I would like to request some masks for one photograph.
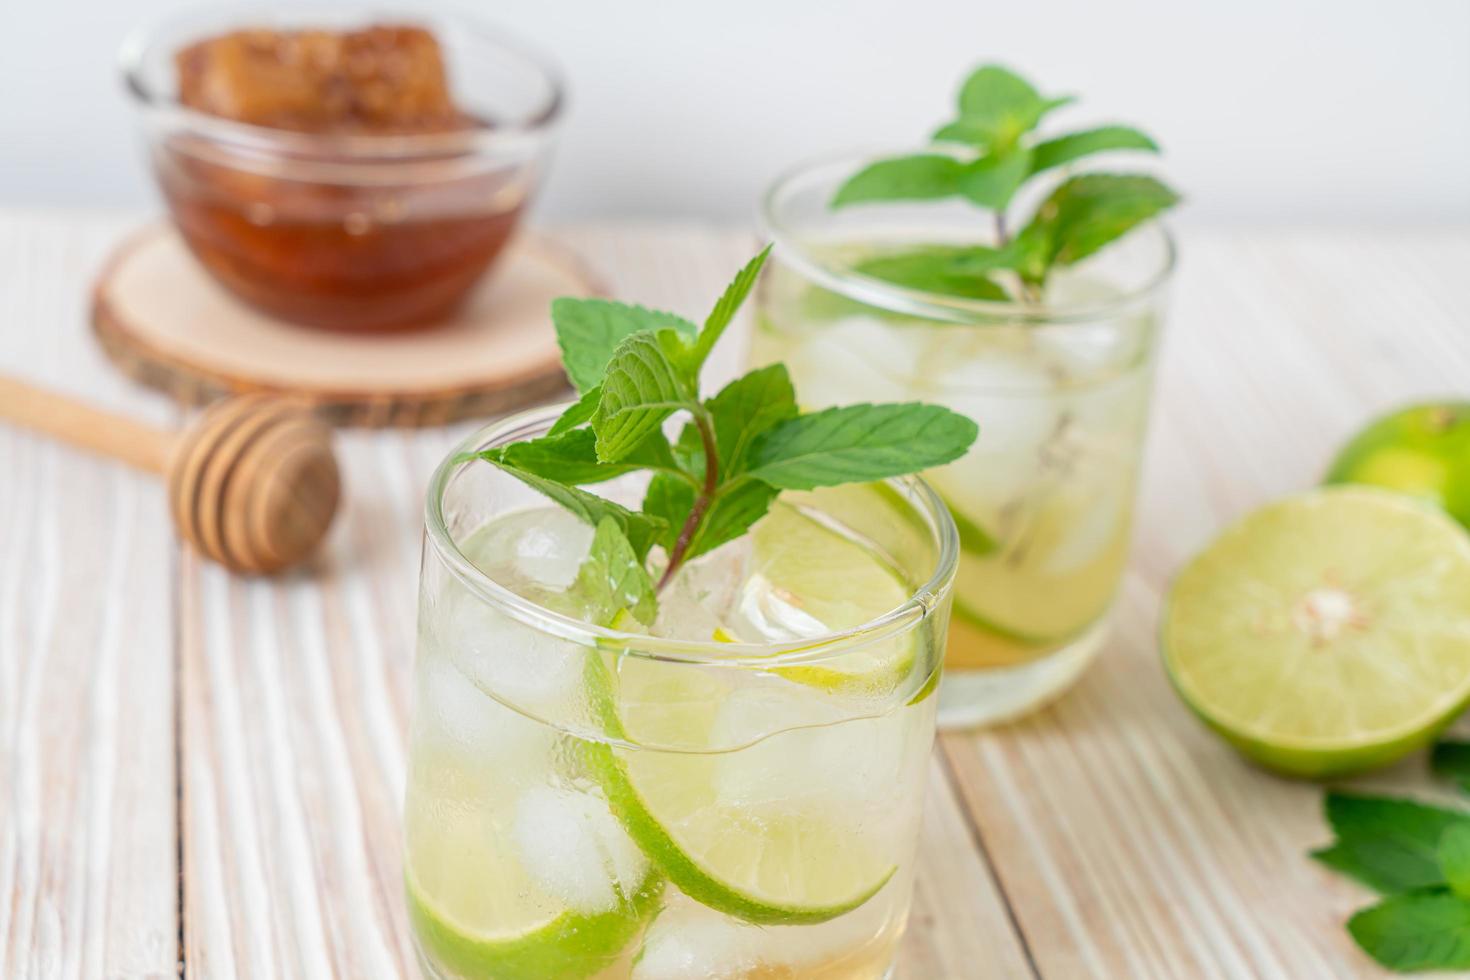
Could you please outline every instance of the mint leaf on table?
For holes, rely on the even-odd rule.
[[[1031,173],[1035,174],[1071,163],[1086,156],[1104,152],[1128,150],[1156,153],[1160,149],[1152,138],[1132,127],[1113,125],[1068,134],[1041,142],[1034,147],[1031,157]]]
[[[698,331],[693,323],[674,314],[603,299],[558,298],[552,303],[552,318],[563,359],[563,366],[570,380],[579,393],[584,393],[599,383],[616,349],[628,336],[643,331],[655,331],[667,328],[692,340]]]
[[[760,438],[753,449],[749,475],[779,488],[803,490],[852,482],[868,482],[939,466],[960,457],[978,434],[978,426],[968,418],[938,406],[916,403],[874,405],[864,404],[832,408],[783,422]]]
[[[1329,791],[1324,800],[1324,812],[1338,839],[1331,845],[1311,854],[1320,862],[1384,894],[1443,885],[1445,881],[1439,862],[1439,842],[1450,827],[1470,825],[1470,814],[1408,800]]]
[[[656,601],[652,583],[635,550],[616,522],[610,518],[604,518],[597,525],[588,554],[579,569],[571,590],[586,603],[584,612],[594,623],[610,624],[620,611],[626,610],[643,625],[651,624],[656,614]]]
[[[1454,781],[1463,792],[1470,792],[1470,742],[1451,740],[1442,740],[1434,746],[1431,756],[1431,768],[1437,775]]]
[[[831,203],[834,208],[869,201],[920,200],[942,199],[957,194],[966,169],[960,161],[950,156],[928,154],[884,160],[870,165],[847,180],[838,191]]]
[[[1470,902],[1456,895],[1442,892],[1411,892],[1391,897],[1354,915],[1348,922],[1348,930],[1360,947],[1383,966],[1398,971],[1470,969]]]
[[[1463,899],[1470,899],[1470,824],[1457,824],[1446,829],[1440,840],[1437,853],[1439,866],[1445,882],[1453,893]]]

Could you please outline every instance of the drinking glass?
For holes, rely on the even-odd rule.
[[[1093,659],[1106,635],[1108,614],[1125,567],[1166,291],[1174,261],[1173,241],[1157,222],[1143,226],[1078,265],[1056,271],[1041,302],[983,301],[905,288],[857,272],[864,260],[915,246],[993,244],[981,211],[959,201],[830,208],[837,187],[874,158],[846,157],[804,168],[777,182],[764,200],[764,222],[777,247],[759,289],[752,362],[785,361],[808,410],[835,404],[920,400],[944,405],[977,421],[981,434],[966,457],[925,475],[950,509],[959,531],[960,555],[939,720],[941,727],[999,722],[1034,709],[1064,691]]]
[[[443,980],[727,977],[882,978],[889,969],[907,916],[958,538],[936,494],[918,477],[784,495],[752,533],[689,564],[661,595],[652,633],[621,617],[622,628],[597,626],[576,613],[574,582],[593,530],[499,469],[461,454],[546,434],[562,407],[525,413],[475,432],[438,467],[428,488],[405,822],[405,893],[425,975]],[[795,618],[852,602],[857,591],[893,589],[894,603],[876,617],[837,632],[814,634]],[[647,474],[632,474],[593,488],[616,503],[637,506]]]

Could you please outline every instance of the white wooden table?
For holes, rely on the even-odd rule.
[[[423,485],[432,465],[460,431],[346,432],[340,440],[349,503],[316,566],[280,581],[236,579],[202,562],[171,538],[159,488],[131,472],[0,426],[0,978],[69,978],[393,977],[413,974],[399,885],[399,816]],[[908,980],[993,977],[1352,977],[1377,975],[1342,933],[1341,921],[1370,897],[1304,858],[1324,838],[1319,789],[1255,772],[1196,724],[1167,688],[1152,638],[1159,595],[1173,570],[1225,521],[1272,496],[1314,482],[1335,445],[1369,415],[1409,398],[1467,392],[1470,376],[1470,228],[1409,231],[1240,232],[1187,235],[1152,432],[1135,555],[1111,646],[1072,694],[1034,718],[1002,730],[943,737],[934,757],[915,909],[899,972]],[[178,422],[174,407],[122,380],[107,366],[85,332],[85,289],[102,256],[139,216],[0,211],[0,369],[160,422]],[[684,312],[702,311],[752,248],[748,234],[697,227],[604,227],[559,235],[603,269],[621,294]],[[1422,760],[1368,782],[1422,788]]]

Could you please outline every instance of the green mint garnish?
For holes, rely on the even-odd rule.
[[[551,308],[567,375],[581,395],[544,436],[471,454],[518,478],[597,529],[573,589],[587,604],[586,615],[607,624],[624,611],[647,626],[656,614],[656,595],[685,563],[741,536],[766,513],[781,491],[871,481],[913,473],[954,460],[967,450],[979,432],[972,421],[941,407],[919,404],[856,405],[803,414],[785,366],[778,364],[751,371],[708,398],[702,398],[699,375],[705,361],[750,292],[770,251],[768,246],[736,275],[700,328],[677,315],[601,299],[557,299]],[[641,510],[635,512],[580,488],[640,470],[652,473]],[[646,564],[655,545],[662,550],[662,568],[655,587]],[[673,415],[688,416],[672,443],[664,428]]]
[[[1444,884],[1437,857],[1439,841],[1449,827],[1470,823],[1470,814],[1402,799],[1329,792],[1324,801],[1325,814],[1338,839],[1331,845],[1312,854],[1317,860],[1385,895]]]
[[[1312,853],[1313,858],[1386,896],[1381,901],[1354,914],[1346,927],[1359,946],[1382,966],[1400,972],[1470,968],[1470,810],[1433,806],[1406,799],[1328,792],[1324,802],[1325,814],[1336,836],[1332,844]],[[1466,777],[1470,775],[1470,743],[1446,741],[1435,746],[1431,760],[1435,772],[1466,789]]]
[[[1008,300],[1014,292],[1027,301],[1040,301],[1053,268],[1075,264],[1178,202],[1178,195],[1157,179],[1142,175],[1090,173],[1066,177],[1051,190],[1013,237],[1010,207],[1015,196],[1035,178],[1098,153],[1119,151],[1158,152],[1158,145],[1145,133],[1128,126],[1111,125],[1042,138],[1035,131],[1047,113],[1074,100],[1069,97],[1044,98],[1032,85],[1006,69],[991,65],[976,70],[960,89],[957,118],[934,132],[933,142],[960,146],[955,153],[926,153],[877,161],[847,179],[830,202],[836,208],[865,203],[960,198],[990,212],[994,241],[990,246],[921,248],[872,259],[857,266],[855,271],[910,289],[981,300]],[[1010,277],[1011,289],[1002,283],[1001,275]]]
[[[1348,930],[1360,947],[1384,967],[1401,972],[1470,968],[1470,903],[1456,895],[1443,892],[1412,892],[1389,898],[1354,915],[1348,922]]]
[[[1435,745],[1431,755],[1431,767],[1437,775],[1456,782],[1463,791],[1470,792],[1470,742],[1450,740],[1444,740]]]

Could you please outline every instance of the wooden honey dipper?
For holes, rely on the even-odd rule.
[[[297,563],[313,551],[326,534],[340,498],[340,478],[328,427],[303,407],[285,398],[249,394],[216,402],[182,433],[169,432],[109,413],[76,400],[0,376],[0,417],[167,478],[170,511],[181,535],[205,555],[236,572],[271,573]]]

